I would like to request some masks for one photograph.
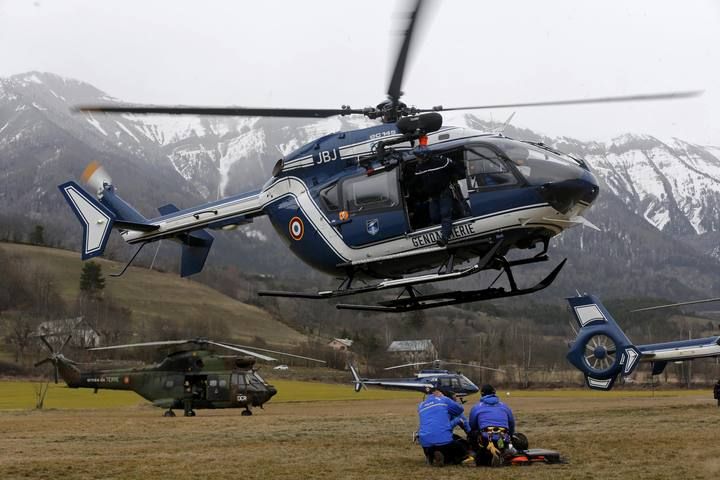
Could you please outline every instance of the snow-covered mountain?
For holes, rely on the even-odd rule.
[[[271,167],[279,157],[324,134],[367,126],[373,122],[363,118],[334,118],[319,120],[215,117],[79,114],[71,110],[76,105],[118,102],[89,84],[47,73],[32,72],[0,79],[0,216],[28,219],[48,225],[59,243],[73,245],[77,240],[68,225],[76,221],[65,208],[55,186],[70,178],[77,178],[90,160],[101,160],[112,174],[119,191],[149,217],[157,206],[172,202],[181,207],[258,187],[268,178]],[[556,240],[558,250],[570,257],[574,273],[561,275],[569,280],[561,288],[580,286],[588,272],[603,271],[604,278],[592,278],[614,292],[612,282],[624,274],[662,277],[667,292],[679,289],[714,294],[720,250],[720,147],[695,145],[679,139],[662,140],[646,135],[625,135],[609,142],[582,142],[568,138],[550,138],[509,126],[504,134],[516,138],[541,141],[585,158],[602,181],[601,198],[587,216],[604,232],[573,229]],[[249,241],[227,247],[222,261],[246,261],[250,255],[257,269],[267,268],[253,246],[263,242],[267,258],[274,258],[283,248],[280,242],[265,242],[272,236],[266,223],[259,222],[241,232]],[[445,124],[463,124],[484,130],[495,127],[470,115],[446,116]],[[288,254],[289,259],[279,268],[297,270],[304,268]],[[685,280],[688,271],[693,278]]]

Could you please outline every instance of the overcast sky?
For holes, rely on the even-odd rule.
[[[398,13],[408,8],[408,2],[384,0],[343,1],[339,0],[186,1],[182,0],[0,0],[0,77],[32,70],[47,71],[84,80],[120,99],[140,103],[336,108],[343,104],[359,107],[378,104],[384,98],[397,45]],[[475,0],[432,0],[405,75],[405,102],[424,107],[473,105],[703,89],[706,95],[693,100],[593,106],[527,108],[518,110],[513,124],[554,136],[565,135],[583,139],[606,139],[625,132],[644,133],[720,145],[720,2],[716,0],[487,1]],[[512,111],[493,110],[495,120],[506,118]],[[478,115],[489,119],[491,113],[486,110]]]

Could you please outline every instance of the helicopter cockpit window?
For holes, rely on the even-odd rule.
[[[169,389],[173,388],[174,384],[174,381],[172,380],[166,380],[165,383],[165,388]]]
[[[451,378],[444,377],[440,379],[440,386],[443,387],[450,387],[452,383],[451,380]]]
[[[322,203],[326,210],[330,212],[334,212],[340,210],[339,191],[338,186],[339,185],[335,184],[331,186],[324,189],[320,191],[320,196]]]
[[[397,176],[397,172],[394,170],[389,172],[385,172],[371,176],[362,175],[357,177],[346,180],[343,184],[343,197],[345,204],[345,209],[352,212],[389,208],[397,206],[399,202],[398,195]]]
[[[577,162],[573,159],[533,145],[528,143],[508,140],[499,140],[495,143],[515,165],[519,172],[532,184],[537,185],[555,181],[577,178],[582,175],[583,170]]]
[[[468,378],[463,375],[460,378],[460,383],[462,387],[469,389],[473,385]]]
[[[517,180],[504,161],[495,151],[485,147],[476,146],[466,151],[468,189],[472,190],[516,184]]]

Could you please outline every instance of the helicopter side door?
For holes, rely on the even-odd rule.
[[[398,178],[398,170],[394,169],[369,176],[365,173],[343,180],[340,185],[343,209],[349,213],[349,221],[342,225],[341,232],[346,243],[350,246],[360,246],[403,235],[408,231],[408,223]]]

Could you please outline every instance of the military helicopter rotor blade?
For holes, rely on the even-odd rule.
[[[631,310],[631,312],[639,312],[655,310],[682,306],[720,301],[720,297],[715,298],[705,299],[700,300],[676,303],[642,308]]]
[[[403,39],[398,50],[398,54],[388,88],[387,96],[395,106],[398,104],[403,92],[401,90],[402,82],[407,60],[409,54],[413,36],[423,4],[423,0],[416,0],[414,8],[408,15],[408,22],[407,29],[405,30]]]
[[[327,363],[326,361],[309,357],[273,350],[251,346],[241,345],[237,344],[225,343],[223,345],[227,346],[229,345],[234,347],[254,350],[286,356],[312,361],[320,363]]]
[[[183,344],[192,343],[198,343],[198,340],[171,340],[169,341],[159,341],[147,342],[128,344],[89,348],[86,350],[93,351],[120,349],[125,348],[146,347]]]
[[[277,361],[277,359],[241,348],[239,348],[233,345],[207,340],[206,343],[224,348],[235,351],[267,361]]]
[[[653,94],[643,94],[623,96],[603,97],[580,99],[549,101],[503,104],[458,107],[446,108],[442,106],[436,106],[430,109],[417,109],[418,112],[448,111],[467,110],[489,109],[533,107],[544,106],[556,106],[586,104],[614,103],[627,102],[680,99],[696,97],[702,95],[705,91],[698,90],[694,91],[687,91],[669,92]]]
[[[74,111],[85,113],[114,113],[137,114],[201,115],[222,116],[251,116],[297,118],[325,118],[338,115],[365,114],[372,112],[373,108],[354,109],[347,107],[336,109],[273,108],[253,107],[212,107],[137,105],[130,104],[110,104],[106,105],[83,105],[75,107]]]
[[[394,366],[384,368],[384,370],[391,370],[395,369],[408,367],[415,366],[431,364],[436,363],[433,361],[430,361],[426,362],[417,362]]]
[[[34,362],[34,367],[38,367],[49,362],[53,362],[54,361],[50,358],[46,358],[42,360],[35,363]]]
[[[486,370],[494,371],[502,373],[506,373],[505,372],[504,370],[490,367],[483,366],[464,363],[454,362],[442,362],[444,366],[445,365],[453,365],[464,366],[481,369]]]

